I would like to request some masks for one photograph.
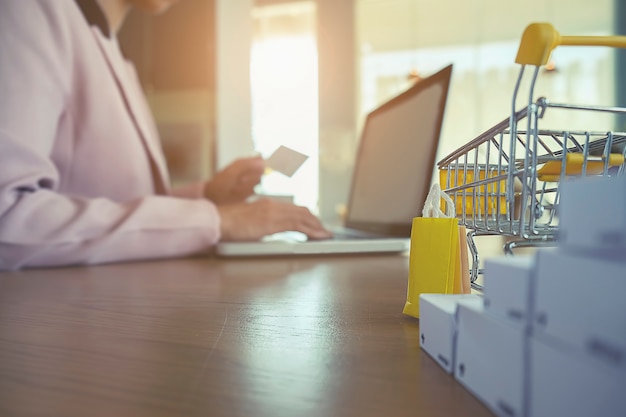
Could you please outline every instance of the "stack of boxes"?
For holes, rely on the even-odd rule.
[[[485,261],[483,295],[462,295],[422,294],[420,298],[420,346],[498,416],[514,417],[591,416],[626,416],[626,176],[578,179],[561,184],[559,247],[539,250],[531,256],[497,257]]]

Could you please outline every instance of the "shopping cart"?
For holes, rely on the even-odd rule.
[[[478,289],[483,287],[476,281],[481,272],[475,237],[492,235],[505,236],[504,252],[511,255],[515,248],[553,245],[557,238],[558,224],[559,183],[569,177],[594,175],[609,176],[626,174],[626,133],[610,131],[580,131],[541,129],[540,122],[551,108],[567,111],[598,112],[626,114],[626,108],[561,104],[553,103],[543,97],[535,99],[535,84],[541,67],[547,64],[552,50],[559,45],[602,46],[626,47],[626,36],[602,36],[596,37],[562,36],[548,23],[535,23],[528,26],[523,35],[515,62],[522,65],[513,94],[510,116],[441,160],[438,164],[441,188],[452,198],[459,221],[468,231],[468,243],[472,261],[470,276],[472,287]],[[534,66],[527,104],[518,111],[516,104],[526,66]]]

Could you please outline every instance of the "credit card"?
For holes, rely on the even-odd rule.
[[[285,146],[281,145],[266,159],[266,166],[271,171],[277,171],[289,177],[293,176],[293,175],[308,158],[308,156]]]

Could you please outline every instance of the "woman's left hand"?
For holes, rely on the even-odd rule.
[[[265,162],[261,156],[237,159],[221,171],[216,174],[214,178],[208,181],[205,186],[204,191],[205,198],[210,200],[217,204],[230,204],[244,201],[253,194],[255,186],[260,183],[261,178],[265,170]]]

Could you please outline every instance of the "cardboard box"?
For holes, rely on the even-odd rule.
[[[537,252],[536,279],[534,286],[533,332],[556,339],[567,345],[571,345],[595,359],[626,370],[626,261],[616,261],[569,253],[560,248],[552,250],[541,250]]]
[[[626,176],[619,176],[615,177],[599,177],[579,178],[562,182],[560,186],[561,196],[559,206],[559,228],[558,239],[561,246],[577,249],[601,251],[605,253],[613,253],[617,256],[622,256],[626,250]]]
[[[456,361],[454,371],[455,379],[470,391],[498,416],[513,417],[524,416],[526,412],[524,398],[525,364],[524,360],[527,347],[527,336],[526,327],[509,321],[499,320],[486,314],[482,307],[459,304],[457,311]]]
[[[483,300],[481,295],[475,294],[420,294],[419,308],[420,310],[420,321],[419,325],[420,333],[420,347],[426,351],[445,371],[452,374],[454,365],[454,342],[456,330],[456,320],[455,315],[458,303],[472,303],[476,305],[481,305]]]
[[[535,256],[501,256],[485,259],[485,266],[483,292],[485,300],[485,310],[488,315],[518,323],[530,324],[530,294],[531,282],[534,272]]]
[[[530,342],[530,360],[531,366],[529,374],[529,417],[548,417],[557,416],[578,417],[601,416],[622,416],[626,414],[626,371],[591,362],[587,357],[576,354],[564,345],[546,343],[541,338],[531,337]]]

